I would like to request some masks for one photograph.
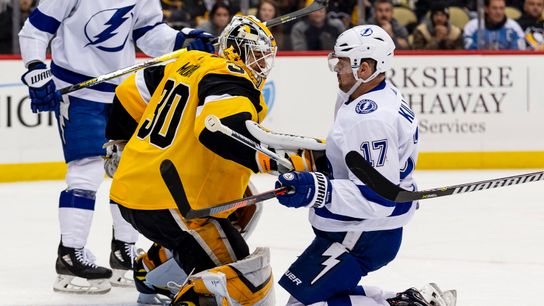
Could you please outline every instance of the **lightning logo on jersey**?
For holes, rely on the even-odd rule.
[[[122,8],[105,10],[97,13],[91,17],[84,27],[85,35],[90,42],[85,46],[92,45],[103,51],[110,52],[116,52],[122,50],[129,36],[132,22],[128,21],[134,16],[131,12],[135,5],[131,5]]]
[[[342,247],[338,247],[338,243],[334,243],[321,255],[329,257],[322,264],[325,268],[313,279],[311,283],[312,285],[341,261],[337,258],[341,255],[347,251]]]

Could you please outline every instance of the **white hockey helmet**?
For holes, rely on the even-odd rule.
[[[334,52],[329,55],[329,67],[333,72],[346,73],[352,72],[356,80],[359,79],[357,73],[363,59],[372,59],[376,61],[376,72],[366,80],[363,80],[365,83],[373,79],[381,73],[385,72],[391,68],[394,54],[395,45],[391,37],[381,27],[374,25],[360,25],[347,30],[338,37],[334,47]],[[339,71],[337,66],[338,58],[349,58],[351,65],[351,72],[348,68]]]
[[[259,82],[266,78],[274,65],[274,61],[277,50],[276,42],[273,36],[267,27],[254,16],[234,16],[219,37],[219,55],[246,67]]]

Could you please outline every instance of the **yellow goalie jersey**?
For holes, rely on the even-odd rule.
[[[160,174],[160,164],[165,159],[172,160],[178,171],[190,206],[195,209],[205,208],[242,197],[252,172],[258,171],[253,150],[220,133],[212,133],[205,128],[204,121],[209,114],[217,115],[224,124],[245,135],[251,137],[245,126],[245,120],[262,121],[267,111],[261,92],[262,84],[256,85],[254,80],[243,67],[218,56],[198,51],[189,51],[180,56],[178,60],[165,66],[150,67],[131,76],[117,87],[111,114],[106,133],[109,139],[130,139],[124,149],[119,166],[114,176],[110,192],[110,199],[130,209],[153,210],[177,208]]]

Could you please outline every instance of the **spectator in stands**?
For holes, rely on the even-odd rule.
[[[478,24],[478,19],[471,19],[464,27],[464,43],[466,49],[510,50],[525,50],[524,34],[519,24],[515,21],[506,17],[505,12],[505,0],[485,0],[484,10],[485,14],[485,26],[482,32],[482,37],[479,37]]]
[[[354,0],[329,0],[328,13],[329,17],[334,18],[338,18],[343,22],[346,29],[352,26],[352,15],[356,5],[358,1]]]
[[[394,42],[397,49],[409,49],[410,47],[408,41],[408,33],[407,29],[403,26],[399,24],[397,20],[393,18],[393,4],[391,0],[376,0],[373,7],[374,9],[374,15],[368,19],[368,23],[378,25],[383,29],[390,35]]]
[[[0,13],[0,54],[9,54],[13,53],[13,9],[10,2],[4,11]],[[28,17],[30,13],[33,9],[35,5],[33,0],[19,0],[20,17],[20,21],[19,26],[16,32],[23,26],[24,22]]]
[[[278,6],[276,1],[272,0],[261,0],[257,8],[256,17],[263,22],[265,22],[279,16],[279,11]],[[276,40],[277,45],[278,49],[285,50],[291,49],[290,47],[285,45],[286,39],[284,39],[283,26],[279,25],[274,27],[270,28],[270,30]]]
[[[417,26],[414,32],[412,46],[413,49],[426,49],[434,50],[438,49],[442,50],[463,49],[463,38],[461,29],[449,22],[449,12],[446,2],[440,1],[432,3],[431,7],[430,18],[425,20]]]
[[[163,9],[164,21],[168,23],[172,27],[178,29],[178,30],[184,27],[196,27],[196,20],[198,16],[204,16],[207,11],[206,7],[202,0],[162,0],[161,3]]]
[[[522,28],[525,32],[525,40],[528,47],[535,50],[544,50],[544,23],[542,19],[542,15],[544,10],[544,0],[525,0],[523,11],[522,15],[517,21]]]
[[[332,50],[334,46],[336,39],[345,29],[343,24],[340,20],[328,18],[326,8],[323,8],[308,15],[307,19],[295,23],[291,31],[291,42],[293,50],[299,51],[314,50]]]
[[[199,25],[197,28],[209,33],[215,36],[219,36],[225,27],[230,21],[232,16],[230,12],[230,7],[226,4],[220,1],[214,4],[209,14],[209,20]]]
[[[477,6],[476,4],[477,0],[444,0],[448,8],[454,6],[458,7],[463,8],[468,12],[474,12],[473,15],[476,15]],[[417,17],[419,21],[423,21],[426,15],[430,10],[432,3],[436,2],[436,0],[417,0],[415,4],[415,12]]]

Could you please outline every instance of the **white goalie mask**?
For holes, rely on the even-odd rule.
[[[276,42],[273,36],[267,27],[254,16],[235,16],[223,31],[219,38],[219,55],[229,60],[243,64],[260,83],[267,77],[273,66],[277,48]]]
[[[394,55],[395,45],[391,37],[381,27],[374,25],[360,25],[347,30],[338,37],[334,47],[334,52],[329,54],[329,69],[334,72],[341,74],[353,73],[354,77],[358,82],[357,86],[370,81],[376,77],[381,73],[385,72],[391,68]],[[362,80],[358,77],[358,71],[363,59],[372,59],[376,61],[376,70],[369,78]],[[341,67],[340,68],[338,58],[349,58],[351,66]]]

